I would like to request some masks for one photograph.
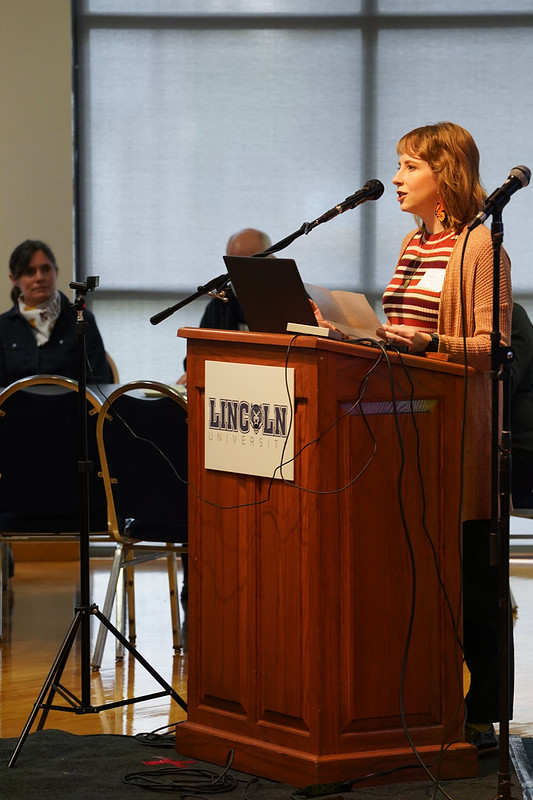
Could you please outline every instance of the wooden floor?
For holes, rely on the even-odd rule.
[[[20,735],[71,623],[78,598],[79,570],[77,562],[19,563],[7,597],[9,620],[0,649],[0,738],[12,738]],[[136,578],[138,650],[158,673],[186,702],[187,692],[187,655],[173,654],[165,564],[156,562],[138,569]],[[533,737],[533,561],[519,560],[511,563],[511,588],[518,608],[515,626],[516,674],[515,714],[510,733]],[[80,715],[62,711],[50,711],[45,726],[78,734],[113,733],[128,735],[152,731],[184,719],[185,714],[176,702],[165,697],[99,712]],[[160,688],[142,666],[130,656],[120,663],[115,660],[115,639],[108,637],[101,670],[91,673],[92,705],[144,695]],[[91,601],[102,607],[110,560],[106,558],[94,558],[91,567]],[[63,676],[63,684],[75,693],[79,691],[81,671],[79,647],[74,646]],[[97,621],[91,616],[92,638],[94,642]],[[186,609],[182,609],[182,621],[186,635]]]
[[[75,606],[79,601],[79,567],[77,562],[17,562],[15,578],[10,582],[9,630],[4,629],[4,639],[0,647],[0,738],[10,738],[20,735],[73,619]],[[139,652],[165,681],[186,701],[187,677],[187,656],[173,652],[166,566],[162,560],[144,565],[136,570],[137,645]],[[162,697],[96,713],[79,714],[51,710],[45,726],[78,734],[111,733],[130,735],[145,732],[183,720],[186,715],[175,701]],[[91,670],[92,706],[161,691],[161,687],[130,654],[122,661],[115,660],[115,638],[108,635],[100,672]],[[102,608],[111,561],[107,558],[93,558],[91,564],[91,601]],[[81,682],[80,641],[72,649],[61,683],[79,697]],[[93,643],[97,633],[98,620],[91,615],[91,639]],[[186,618],[182,607],[182,625],[186,627]]]

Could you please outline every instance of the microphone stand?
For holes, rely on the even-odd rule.
[[[327,211],[312,222],[304,222],[299,229],[259,253],[253,255],[253,257],[264,258],[289,246],[296,238],[309,233],[317,226],[348,210],[352,209],[366,201],[369,197],[361,197],[360,191],[348,197],[341,203]],[[216,296],[223,290],[230,281],[230,276],[226,273],[209,281],[203,286],[198,286],[196,292],[175,304],[153,315],[150,319],[152,325],[158,324],[202,295],[212,293]]]
[[[491,565],[498,566],[499,627],[499,744],[498,800],[511,800],[510,760],[509,749],[509,716],[511,705],[511,673],[510,650],[511,621],[509,575],[509,533],[511,470],[510,385],[507,367],[512,359],[512,350],[508,347],[501,347],[500,320],[500,256],[503,237],[502,208],[493,213],[491,229],[493,256],[493,320],[491,336],[492,418],[491,463],[492,478],[491,491],[491,517],[490,550]],[[503,385],[502,427],[500,440],[500,385]]]
[[[77,315],[76,329],[77,341],[79,436],[79,454],[78,469],[80,492],[80,602],[76,607],[73,619],[16,745],[7,766],[13,766],[38,714],[42,710],[37,729],[43,729],[49,710],[69,711],[81,715],[132,704],[138,701],[170,696],[186,711],[188,706],[179,695],[138,652],[135,648],[101,612],[96,605],[90,603],[90,565],[89,542],[90,533],[89,496],[89,477],[93,466],[88,453],[86,378],[86,341],[87,325],[84,314],[86,293],[98,286],[98,277],[88,277],[86,283],[69,283],[70,288],[76,290],[76,298],[72,306]],[[90,665],[90,619],[93,615],[105,626],[160,685],[161,690],[147,695],[91,706]],[[80,699],[61,682],[64,669],[79,630],[80,632]],[[54,704],[56,693],[62,697],[66,705]]]
[[[221,292],[229,281],[229,275],[223,274],[209,281],[203,286],[198,286],[196,292],[182,300],[172,306],[157,313],[150,318],[151,324],[155,326],[183,307],[187,305],[202,295],[212,292],[216,293]]]

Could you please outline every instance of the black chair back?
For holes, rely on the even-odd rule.
[[[80,532],[80,481],[78,467],[80,456],[79,411],[77,385],[75,381],[55,376],[34,376],[11,385],[0,394],[0,533],[53,533]],[[90,530],[105,531],[107,526],[105,494],[102,481],[98,477],[98,454],[96,444],[97,399],[91,397],[91,403],[86,399],[89,452],[89,457],[95,465],[89,480]]]
[[[106,490],[111,491],[119,535],[136,540],[166,542],[187,542],[187,488],[187,436],[188,432],[186,404],[172,387],[164,387],[169,394],[153,395],[154,382],[131,382],[112,393],[100,411],[98,440]]]

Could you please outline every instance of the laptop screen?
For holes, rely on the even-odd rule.
[[[254,332],[287,333],[287,323],[298,323],[307,325],[318,326],[309,298],[294,260],[290,259],[230,256],[223,256],[226,267],[249,329]]]

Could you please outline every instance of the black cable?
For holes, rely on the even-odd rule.
[[[133,437],[152,446],[166,462],[180,482],[190,487],[199,501],[220,510],[232,510],[265,504],[270,501],[272,488],[276,479],[276,474],[280,470],[282,481],[292,488],[317,494],[332,494],[341,492],[351,487],[369,467],[376,453],[376,444],[370,427],[362,407],[362,401],[369,380],[373,372],[384,359],[388,359],[386,347],[378,344],[379,355],[368,371],[363,377],[359,386],[358,396],[351,406],[314,439],[308,442],[287,461],[283,461],[283,457],[294,418],[294,410],[289,393],[290,416],[288,433],[284,443],[280,461],[269,481],[266,496],[262,499],[249,502],[230,505],[222,505],[201,496],[193,483],[179,475],[175,467],[160,448],[148,438],[138,435],[113,407],[113,413],[123,424]],[[294,461],[310,446],[317,443],[355,410],[358,406],[371,439],[374,443],[373,449],[367,460],[358,473],[344,485],[328,491],[314,490],[284,479],[282,474],[283,466]],[[287,347],[285,366],[287,371],[289,357],[293,343],[301,334],[295,334],[291,339]],[[105,404],[108,399],[105,393],[99,385],[95,384]]]
[[[416,567],[412,543],[403,505],[402,479],[405,462],[405,452],[399,422],[399,413],[396,399],[392,366],[384,345],[377,358],[360,382],[357,397],[348,409],[314,439],[304,444],[291,460],[297,459],[308,447],[319,442],[357,408],[363,419],[374,444],[373,452],[360,472],[345,485],[329,491],[314,490],[282,479],[285,484],[297,489],[318,494],[330,494],[343,491],[351,486],[363,473],[373,460],[376,450],[376,443],[364,411],[363,399],[372,373],[385,360],[388,369],[397,438],[400,447],[401,461],[398,479],[398,493],[400,504],[400,513],[410,555],[412,581],[411,610],[400,683],[400,714],[403,727],[418,764],[407,765],[362,777],[352,783],[357,783],[404,769],[423,767],[436,790],[441,790],[445,797],[449,797],[429,770],[440,758],[428,765],[424,764],[410,735],[403,708],[403,690],[405,683],[405,674],[412,632],[416,595]],[[231,791],[236,785],[236,780],[227,774],[234,754],[230,751],[225,771],[219,775],[206,770],[194,770],[174,768],[158,769],[157,777],[164,777],[163,781],[156,780],[152,772],[133,773],[124,777],[124,782],[154,791],[178,792],[183,796]],[[260,505],[268,502],[277,471],[282,469],[284,464],[283,455],[288,438],[287,434],[279,465],[269,481],[267,496],[262,500],[230,506],[220,506],[201,497],[192,485],[196,495],[200,501],[222,509],[239,508],[252,505]],[[137,738],[143,744],[174,747],[174,738],[169,735],[159,736],[156,731],[149,734],[140,734]],[[287,370],[292,346],[298,335],[294,335],[288,345],[285,366]],[[294,420],[294,409],[289,394],[290,415],[289,434]],[[134,437],[148,441],[140,437],[122,420]],[[409,377],[411,388],[411,415],[414,387]],[[446,597],[452,619],[456,630],[453,612]],[[429,541],[431,540],[424,521],[423,526]],[[442,579],[436,563],[440,584],[443,589]],[[414,421],[418,448],[419,444],[418,431]],[[424,510],[425,497],[422,485]],[[407,371],[399,353],[401,363]],[[180,481],[185,482],[181,477],[177,475]],[[160,452],[156,444],[151,443]]]
[[[405,717],[403,697],[408,658],[412,636],[417,593],[416,562],[413,545],[403,503],[403,479],[406,460],[405,448],[399,421],[399,415],[392,364],[384,346],[382,354],[364,377],[360,384],[358,398],[349,409],[314,440],[305,444],[295,457],[301,454],[305,448],[319,441],[332,429],[336,426],[357,407],[369,428],[364,412],[362,401],[369,378],[375,368],[382,362],[384,357],[388,372],[397,442],[400,449],[400,466],[397,486],[400,515],[407,545],[411,567],[411,599],[409,621],[401,672],[399,701],[402,726],[418,765],[426,772],[436,791],[441,791],[447,799],[449,796],[439,784],[439,779],[433,776],[419,754],[411,736]],[[352,485],[364,471],[372,459],[372,457],[360,473],[345,486],[329,492],[313,492],[317,494],[328,494],[342,491]],[[414,385],[410,379],[411,395],[410,403],[412,419]],[[291,483],[289,485],[301,490],[314,491]],[[398,353],[403,369],[407,371],[400,352]],[[430,765],[441,762],[441,753],[438,758]],[[418,433],[415,422],[418,446]],[[458,631],[454,624],[454,632]]]
[[[287,438],[285,442],[280,462],[274,474],[273,479],[278,470],[280,470],[282,480],[289,487],[314,494],[321,495],[340,493],[351,487],[362,475],[370,465],[377,451],[377,445],[363,408],[362,401],[371,375],[382,361],[384,356],[388,358],[385,349],[380,347],[380,354],[377,359],[371,366],[360,382],[356,400],[336,419],[314,439],[303,445],[298,452],[294,454],[292,458],[287,461],[283,461]],[[343,485],[331,490],[318,490],[309,488],[284,479],[282,472],[283,466],[295,460],[309,447],[320,442],[327,434],[338,426],[341,422],[352,414],[357,407],[374,445],[373,450],[367,461],[356,475]],[[287,370],[290,349],[294,341],[300,334],[296,334],[290,341],[287,351],[285,367]],[[289,431],[293,421],[294,414],[291,404],[291,411]]]
[[[416,454],[417,464],[422,500],[422,522],[423,530],[431,550],[435,566],[438,582],[441,587],[445,601],[449,611],[452,624],[458,642],[462,650],[462,643],[458,633],[458,627],[454,612],[444,584],[438,561],[438,555],[432,538],[427,528],[426,519],[427,504],[423,474],[420,457],[420,436],[413,406],[414,392],[414,386],[409,372],[402,359],[401,362],[405,375],[411,387],[411,407],[410,412],[416,439]]]
[[[178,727],[183,724],[184,720],[180,720],[180,721],[159,727],[150,732],[143,732],[136,734],[134,738],[141,744],[145,745],[167,747],[175,747],[175,734]],[[162,731],[166,731],[166,733],[159,733]]]
[[[400,355],[400,363],[411,388],[410,409],[410,415],[416,440],[416,462],[422,498],[422,529],[431,550],[438,582],[448,609],[455,639],[463,653],[463,648],[456,618],[443,579],[435,546],[426,524],[426,512],[427,508],[424,482],[420,456],[420,435],[415,414],[414,404],[415,388],[409,371]],[[446,743],[446,732],[452,725],[464,702],[462,693],[449,724],[444,732],[444,737],[441,743],[440,753],[431,766],[436,763],[438,767],[437,775],[433,778],[434,787],[433,798],[437,791],[443,791],[440,786],[440,771],[443,755],[452,743]],[[462,687],[462,662],[455,661],[457,684]]]
[[[374,781],[380,778],[392,775],[396,773],[419,768],[419,763],[404,764],[388,769],[366,774],[355,779],[352,779],[324,784],[319,784],[309,785],[293,793],[291,797],[295,800],[302,800],[305,798],[324,797],[333,794],[344,793],[348,792],[358,784],[364,783],[368,781]],[[424,766],[429,769],[434,766],[438,759],[435,759]],[[445,797],[449,797],[445,792]]]
[[[128,774],[123,777],[123,783],[154,791],[165,792],[178,792],[181,797],[222,793],[226,793],[234,790],[238,781],[232,776],[221,777],[215,773],[208,770],[194,769],[182,769],[174,767],[162,768],[158,767],[157,772],[151,771],[144,771]]]
[[[414,394],[414,385],[410,373],[402,359],[400,359],[406,377],[411,387],[411,409],[410,413],[416,440],[416,452],[417,466],[422,499],[422,529],[431,550],[436,574],[450,617],[453,632],[464,659],[464,649],[456,617],[442,575],[435,544],[426,525],[426,512],[427,508],[425,488],[420,456],[420,436],[413,406]],[[446,733],[452,725],[464,703],[464,698],[462,692],[461,693],[453,715],[448,726],[444,732],[444,737],[441,743],[441,756],[450,745],[446,745]],[[462,687],[462,673],[463,661],[455,661],[457,685]],[[439,772],[437,776],[437,786],[439,780],[441,761],[439,761]]]
[[[270,501],[272,488],[276,479],[276,473],[282,470],[283,466],[298,458],[306,448],[320,441],[328,432],[334,428],[353,412],[356,407],[360,405],[369,379],[372,373],[382,361],[383,357],[388,358],[385,347],[378,346],[380,353],[377,358],[361,381],[359,395],[352,405],[325,430],[314,439],[307,443],[287,461],[283,461],[283,457],[287,444],[288,437],[294,421],[294,411],[289,394],[290,415],[288,433],[283,448],[280,461],[273,474],[269,479],[266,495],[263,499],[248,502],[229,505],[222,505],[201,496],[193,483],[188,483],[194,492],[197,500],[220,510],[232,510],[255,506],[260,506]],[[374,441],[374,449],[367,462],[359,472],[344,485],[328,491],[315,490],[301,486],[292,481],[288,481],[282,478],[283,482],[289,487],[317,494],[332,494],[341,492],[350,487],[357,481],[373,460],[376,450]],[[287,347],[285,363],[285,370],[287,370],[289,357],[293,343],[301,334],[295,334],[291,339]],[[361,414],[373,441],[373,436],[363,411],[361,409]]]
[[[403,697],[405,678],[414,622],[416,603],[417,582],[416,575],[416,562],[413,545],[403,503],[403,479],[406,460],[404,443],[399,422],[399,412],[395,386],[394,375],[390,359],[386,356],[386,360],[389,376],[389,381],[397,441],[400,449],[400,466],[397,481],[397,493],[401,520],[407,546],[411,568],[411,599],[409,620],[401,671],[399,696],[400,716],[402,726],[412,751],[420,766],[427,775],[434,788],[434,794],[439,790],[448,800],[452,800],[440,784],[440,779],[431,773],[430,768],[437,762],[440,766],[442,752],[448,748],[442,748],[438,758],[433,761],[429,766],[424,763],[411,736],[405,716]],[[413,402],[413,385],[410,380],[411,390],[411,413]],[[407,369],[399,352],[400,362],[405,370]]]
[[[155,733],[140,733],[135,735],[135,739],[142,745],[166,748],[175,748],[175,736],[172,734],[159,734]]]
[[[464,304],[463,283],[463,268],[466,245],[468,238],[468,234],[462,250],[460,266],[461,284],[461,316],[463,331],[463,355],[465,371],[461,436],[461,450],[459,512],[458,526],[459,548],[461,547],[463,492],[466,411],[468,391],[468,368],[466,334],[466,312]],[[416,596],[416,566],[408,529],[403,510],[401,482],[401,473],[403,473],[404,457],[403,445],[401,441],[401,433],[397,425],[397,433],[401,447],[402,459],[398,481],[398,492],[400,500],[400,510],[409,551],[411,557],[413,581],[412,611],[414,611],[414,604]],[[449,797],[440,784],[440,778],[432,775],[423,763],[411,738],[403,713],[403,697],[404,669],[402,673],[400,692],[400,713],[403,727],[412,750],[420,765],[426,772],[434,785],[432,797],[435,797],[438,791],[442,792],[445,797]],[[461,574],[457,614],[454,613],[442,581],[435,551],[434,553],[435,565],[437,569],[437,573],[451,617],[455,635],[462,651],[463,647],[457,623],[461,616],[462,578],[462,567]],[[425,498],[422,474],[419,458],[419,451],[417,450],[418,467],[421,483],[423,499],[423,528],[428,540],[434,548],[425,524]],[[412,618],[411,618],[404,656],[404,667],[406,664],[412,628]],[[390,381],[395,411],[395,420],[397,424],[397,410],[395,405],[393,377],[391,373]],[[417,449],[419,445],[418,430],[414,422],[417,439]],[[440,772],[440,756],[434,763],[438,763]],[[448,747],[442,746],[441,752],[445,751]],[[460,704],[464,703],[465,698],[461,697]],[[463,685],[461,679],[458,685]]]
[[[202,768],[194,769],[174,767],[164,768],[159,767],[155,770],[137,772],[128,774],[123,777],[123,783],[158,792],[178,792],[182,798],[225,793],[233,791],[237,785],[237,778],[229,772],[233,761],[233,750],[229,750],[225,767],[222,772],[218,773],[214,771]]]
[[[382,772],[369,774],[353,781],[352,785],[403,770],[420,766],[425,770],[433,784],[435,792],[441,790],[445,797],[450,797],[439,785],[439,779],[434,777],[428,770],[437,760],[428,765],[424,764],[409,733],[403,707],[403,689],[405,682],[405,673],[411,638],[416,595],[416,568],[413,550],[402,500],[402,479],[405,462],[405,453],[399,423],[392,368],[387,352],[383,346],[378,357],[360,382],[357,398],[345,412],[314,439],[306,443],[290,460],[295,460],[310,446],[319,442],[357,408],[363,419],[374,444],[373,452],[359,473],[343,486],[329,491],[315,490],[282,480],[288,485],[297,489],[318,494],[329,494],[343,491],[351,486],[369,466],[376,453],[376,443],[364,412],[363,399],[372,373],[385,358],[388,369],[397,435],[401,456],[401,464],[398,479],[398,492],[400,499],[400,512],[410,554],[412,581],[412,595],[411,610],[400,684],[400,714],[403,727],[418,764],[405,765]],[[232,791],[237,785],[236,778],[227,774],[233,760],[233,751],[229,752],[225,770],[219,774],[207,770],[176,768],[158,768],[156,776],[152,771],[127,774],[123,779],[124,783],[153,791],[168,792],[178,792],[183,797]],[[175,748],[175,738],[171,733],[159,734],[154,732],[138,734],[136,738],[141,744],[169,748]],[[157,445],[144,437],[138,436],[114,409],[115,415],[120,419],[134,437],[150,443],[169,464],[179,480],[186,483]],[[269,501],[275,473],[269,481],[267,496],[263,500],[239,505],[259,505]],[[419,436],[412,410],[413,385],[408,375],[412,390],[411,395],[411,410],[419,449]],[[289,433],[294,419],[294,411],[289,395],[290,411]],[[295,335],[288,346],[285,366],[287,370],[291,346],[297,337]],[[202,502],[221,507],[200,497],[193,485],[193,490]],[[439,582],[444,591],[442,578],[436,561]],[[423,518],[425,513],[425,496],[422,484],[423,502]],[[428,541],[432,542],[423,520],[423,525]],[[456,629],[453,613],[447,597],[447,603]],[[283,464],[283,450],[279,468],[282,473]],[[246,784],[247,791],[256,778]],[[436,554],[432,545],[435,561]]]

